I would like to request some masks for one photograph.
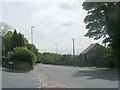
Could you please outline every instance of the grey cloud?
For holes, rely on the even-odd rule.
[[[61,25],[66,26],[71,26],[77,24],[78,24],[78,23],[71,21],[67,21],[69,22],[65,22],[61,23]]]
[[[72,9],[70,4],[63,2],[62,1],[59,5],[60,8],[67,9]]]
[[[60,4],[59,2],[59,7],[63,9],[71,10],[75,10],[80,8],[80,2],[71,2],[67,3],[65,2],[61,2]]]

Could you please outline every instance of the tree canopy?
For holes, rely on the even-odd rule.
[[[14,34],[12,31],[8,31],[6,34],[2,36],[3,42],[3,51],[5,48],[5,53],[8,54],[6,53],[13,50],[13,48],[18,47],[23,47],[27,46],[28,42],[28,41],[24,36],[23,34],[19,33],[18,34],[16,30],[14,30]]]
[[[15,29],[13,35],[11,39],[12,48],[19,47],[25,47],[26,45],[25,44],[26,40],[24,36],[25,35],[20,34],[22,33],[17,33],[17,31]]]
[[[2,44],[3,43],[2,47],[3,45],[3,53],[6,54],[9,50],[10,52],[12,47],[11,43],[11,39],[13,34],[12,31],[8,31],[2,38],[3,40]]]
[[[3,42],[3,46],[2,44],[3,48],[3,55],[7,57],[10,57],[11,59],[15,58],[17,60],[24,61],[28,60],[26,61],[32,64],[35,64],[40,58],[39,59],[39,54],[38,50],[34,44],[29,44],[28,39],[27,41],[27,37],[26,39],[25,36],[19,32],[18,34],[16,30],[13,31],[15,32],[10,31],[9,30],[6,34],[2,36]]]
[[[24,47],[17,47],[13,49],[13,53],[11,54],[10,59],[11,60],[14,62],[14,61],[18,61],[27,62],[31,64],[32,65],[34,65],[36,63],[37,59],[35,54],[28,49]]]
[[[120,32],[119,28],[120,28],[119,24],[118,24],[120,20],[118,16],[120,13],[120,3],[118,2],[84,2],[82,5],[84,10],[88,11],[87,12],[87,15],[84,20],[84,21],[86,25],[86,29],[88,29],[88,31],[85,36],[90,37],[88,38],[93,38],[97,40],[97,39],[104,38],[103,43],[108,43],[109,45],[116,55],[119,55],[120,53]]]
[[[34,52],[37,57],[37,60],[40,60],[39,52],[37,48],[34,44],[27,44],[27,48],[31,51]]]
[[[0,36],[3,36],[7,31],[12,29],[12,26],[9,25],[3,22],[0,22]]]

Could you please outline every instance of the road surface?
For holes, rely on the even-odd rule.
[[[87,67],[81,68],[66,66],[62,66],[48,65],[41,64],[37,65],[38,70],[42,69],[42,70],[46,72],[47,75],[51,78],[56,81],[58,81],[64,86],[67,88],[118,88],[118,78],[117,69],[113,69],[99,68],[89,67],[89,68]]]
[[[84,68],[68,66],[61,66],[51,65],[37,64],[33,70],[29,72],[23,73],[18,73],[2,71],[2,88],[118,88],[118,77],[117,70],[115,69],[97,68],[91,67],[92,68],[84,67]]]
[[[24,72],[20,73],[22,72],[16,72],[4,71],[3,69],[2,74],[2,88],[39,88],[40,86],[40,80],[38,76],[37,77],[37,73],[36,70],[35,70],[28,72],[22,73]]]

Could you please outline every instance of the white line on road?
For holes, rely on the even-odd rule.
[[[35,69],[33,73],[33,78],[34,80],[37,74],[37,67],[35,67]]]

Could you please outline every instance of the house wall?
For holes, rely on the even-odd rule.
[[[84,54],[81,54],[80,56],[80,60],[79,65],[83,67],[86,66],[87,61],[86,60]]]
[[[117,68],[118,66],[118,59],[113,57],[114,58],[104,59],[98,59],[96,62],[96,66],[99,67],[104,67],[113,68]]]
[[[80,54],[80,58],[81,56],[80,61],[80,66],[89,67],[95,66],[98,67],[110,67],[110,68],[114,67],[118,67],[118,60],[114,57],[115,58],[103,59],[102,54],[102,52],[96,52],[100,50],[94,51],[92,48],[90,51],[85,54]],[[100,54],[102,55],[99,55]]]
[[[94,66],[99,67],[103,67],[114,68],[118,67],[118,59],[116,58],[103,59],[99,58],[93,58],[89,59],[91,58],[86,59],[83,54],[82,56],[81,54],[80,63],[79,65],[82,67],[90,67]],[[113,66],[111,65],[113,62]]]
[[[88,66],[86,67],[96,66],[96,62],[98,58],[98,56],[94,53],[93,53],[91,49],[89,52],[85,54],[81,54],[80,58],[81,56],[80,65],[83,66]]]

